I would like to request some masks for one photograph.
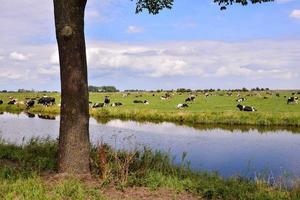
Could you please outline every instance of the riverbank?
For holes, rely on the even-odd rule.
[[[223,112],[199,112],[199,113],[184,111],[161,111],[148,109],[146,110],[117,108],[113,108],[108,108],[90,109],[90,115],[100,121],[108,121],[111,119],[116,119],[140,121],[159,122],[163,122],[163,121],[192,126],[203,125],[239,125],[262,126],[274,126],[291,127],[300,128],[300,113],[292,113],[282,112],[278,113],[260,112],[251,112],[251,113],[227,111]],[[43,107],[45,106],[36,106],[27,110],[24,106],[16,106],[2,105],[0,108],[0,112],[19,113],[24,112],[28,112],[36,114],[55,115],[60,115],[60,108],[57,106]]]
[[[270,187],[266,181],[257,179],[252,181],[238,177],[234,177],[225,179],[217,175],[191,171],[185,161],[185,156],[182,157],[182,164],[178,166],[174,165],[170,156],[162,152],[145,149],[141,151],[117,151],[106,145],[97,148],[93,147],[91,155],[91,166],[93,178],[89,180],[82,180],[65,178],[61,179],[57,179],[56,172],[57,145],[56,141],[31,139],[31,141],[20,146],[13,145],[0,142],[0,199],[7,199],[58,199],[110,199],[112,193],[119,193],[121,196],[112,196],[117,198],[127,195],[128,199],[138,199],[138,196],[130,196],[130,194],[137,195],[142,195],[141,192],[152,197],[160,191],[167,195],[165,199],[183,199],[187,197],[190,199],[299,199],[300,195],[300,188],[296,187],[290,190],[287,189],[279,182]],[[101,156],[105,151],[105,159]]]

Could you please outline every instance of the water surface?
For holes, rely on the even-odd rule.
[[[247,131],[235,129],[225,130],[222,128],[202,129],[176,125],[172,123],[163,122],[158,124],[150,123],[141,123],[130,121],[112,120],[105,124],[100,124],[94,119],[90,119],[90,127],[91,141],[95,144],[102,142],[108,143],[114,147],[130,149],[146,145],[152,148],[170,152],[175,158],[175,163],[180,163],[182,153],[186,152],[191,168],[196,170],[215,171],[226,177],[234,175],[239,175],[247,177],[253,177],[259,174],[265,174],[277,177],[281,176],[286,172],[295,176],[300,177],[300,134],[296,134],[287,130],[260,131],[252,128]],[[54,139],[58,137],[59,123],[59,118],[48,120],[37,117],[31,118],[24,114],[17,115],[4,113],[0,117],[0,137],[10,143],[20,144],[25,141],[33,137],[49,137]]]

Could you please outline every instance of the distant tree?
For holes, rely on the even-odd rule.
[[[181,92],[182,93],[187,92],[191,92],[193,90],[184,88],[179,88],[175,91],[177,92]]]
[[[117,90],[115,86],[99,86],[101,87],[95,86],[88,86],[88,91],[91,92],[119,92],[118,88]]]
[[[243,92],[247,92],[249,90],[247,88],[243,87],[242,90]]]
[[[87,0],[53,0],[54,4],[55,23],[57,44],[58,44],[60,66],[61,84],[61,111],[59,137],[59,172],[63,173],[80,174],[90,174],[89,158],[90,152],[89,125],[89,114],[88,85],[87,70],[86,49],[84,31],[84,17]],[[136,0],[136,13],[146,10],[151,14],[158,14],[162,9],[167,8],[169,9],[173,6],[174,0]],[[221,10],[232,4],[248,5],[248,2],[255,3],[269,2],[274,0],[215,0],[212,2],[219,4]]]

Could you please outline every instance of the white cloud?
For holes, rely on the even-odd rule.
[[[48,68],[44,67],[42,67],[38,68],[38,73],[42,75],[57,76],[59,75],[59,66],[55,65],[56,66],[52,66]]]
[[[300,19],[300,10],[296,10],[298,9],[294,10],[291,12],[290,17],[298,19]]]
[[[117,73],[120,78],[130,76],[134,77],[155,78],[158,82],[172,77],[193,79],[193,77],[198,80],[206,80],[212,84],[219,80],[240,78],[245,81],[255,79],[255,83],[259,82],[266,79],[272,80],[277,85],[283,83],[288,83],[292,80],[298,80],[300,72],[300,40],[284,40],[280,41],[266,40],[256,40],[258,41],[236,42],[202,41],[174,42],[151,44],[130,44],[109,42],[91,41],[87,41],[87,50],[88,66],[90,78],[95,79],[103,77],[113,77]],[[1,55],[10,55],[11,52],[17,55],[22,54],[18,52],[31,52],[30,57],[26,62],[16,62],[9,57],[4,57],[0,62],[1,73],[0,78],[0,84],[9,83],[14,79],[14,83],[21,87],[26,83],[32,84],[31,88],[43,84],[54,83],[59,84],[59,62],[56,44],[49,45],[38,45],[34,46],[26,45],[20,45],[17,53],[8,49],[3,49]]]
[[[141,45],[132,45],[112,43],[90,42],[87,51],[89,68],[95,71],[108,70],[116,70],[127,69],[135,72],[141,75],[151,77],[186,76],[211,77],[230,77],[234,76],[261,79],[265,77],[277,79],[287,79],[297,77],[300,70],[298,65],[300,50],[300,41],[265,41],[256,41],[235,43],[231,43],[212,41],[176,42],[152,45],[147,44]]]
[[[24,61],[28,60],[28,56],[18,52],[13,52],[9,54],[9,58],[12,60],[19,61]]]
[[[53,52],[50,57],[50,63],[54,65],[59,65],[59,55],[57,50]]]
[[[143,29],[140,27],[134,26],[130,25],[132,26],[128,26],[127,31],[125,32],[130,33],[139,33],[143,32]]]

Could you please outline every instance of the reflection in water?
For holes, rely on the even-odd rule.
[[[239,174],[240,175],[246,177],[262,176],[264,174],[272,174],[276,177],[283,174],[287,171],[296,176],[300,177],[300,134],[292,134],[292,132],[287,130],[268,131],[264,129],[261,135],[261,131],[253,128],[243,128],[239,131],[238,127],[231,128],[227,127],[215,128],[207,126],[196,127],[182,126],[165,122],[156,124],[152,123],[142,123],[130,121],[112,120],[103,125],[98,123],[96,119],[90,119],[90,134],[92,143],[97,144],[102,141],[116,148],[132,149],[137,146],[141,148],[145,146],[155,149],[165,151],[176,157],[175,162],[180,164],[183,151],[187,153],[187,158],[190,162],[190,167],[197,170],[216,171],[225,177]],[[59,125],[59,116],[54,120],[46,120],[39,118],[29,118],[25,114],[16,115],[6,114],[0,116],[0,137],[6,141],[21,144],[23,136],[27,140],[33,137],[39,137],[44,138],[48,136],[54,139],[58,137]]]
[[[35,116],[35,114],[28,112],[23,112],[30,118],[34,118]]]
[[[38,118],[49,120],[54,120],[57,118],[54,116],[48,115],[38,114]],[[29,115],[29,117],[30,117],[30,116]]]
[[[175,125],[182,126],[191,127],[199,130],[208,131],[214,129],[219,129],[232,132],[233,133],[237,131],[242,132],[256,131],[260,133],[267,133],[281,131],[288,131],[294,133],[300,133],[300,127],[292,126],[264,126],[244,125],[237,125],[217,124],[192,124],[184,123],[186,124],[180,123],[176,123],[172,122],[172,124],[177,124]],[[111,121],[115,121],[114,119],[104,118],[95,118],[96,121],[100,124],[106,124],[110,122]],[[163,123],[165,122],[157,121],[151,122],[151,124],[155,124],[159,125]],[[134,121],[136,122],[144,124],[149,122],[142,120],[138,121]],[[131,122],[131,120],[120,120],[125,123],[127,122]]]

